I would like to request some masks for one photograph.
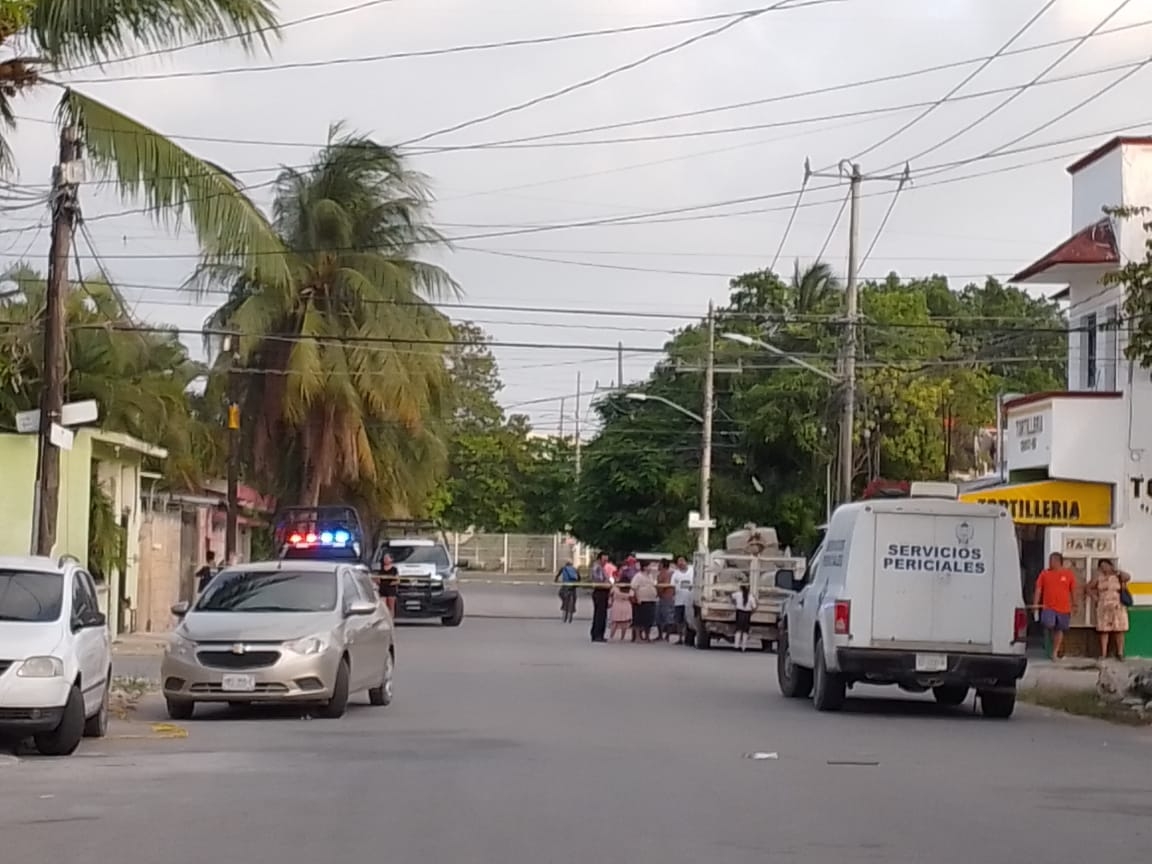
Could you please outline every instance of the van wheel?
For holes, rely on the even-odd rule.
[[[813,678],[813,700],[816,710],[823,712],[831,712],[838,711],[842,708],[846,698],[846,683],[840,675],[830,672],[827,668],[821,638],[817,637],[814,648],[815,652]]]
[[[77,748],[83,736],[85,723],[83,697],[79,687],[74,685],[69,692],[59,725],[53,731],[36,734],[33,739],[37,749],[43,756],[64,756],[72,754]]]
[[[1014,687],[1009,691],[985,691],[978,693],[980,700],[982,713],[986,717],[997,719],[1007,719],[1013,714],[1016,701],[1016,692]]]
[[[777,669],[778,685],[781,692],[785,697],[801,699],[807,698],[811,695],[813,687],[813,674],[811,670],[795,665],[792,660],[786,631],[781,631],[777,648]]]
[[[941,685],[933,688],[933,694],[937,703],[944,706],[957,706],[963,703],[968,696],[969,688],[962,685]]]

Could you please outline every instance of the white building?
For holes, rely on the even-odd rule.
[[[1033,577],[1050,551],[1064,551],[1074,569],[1088,576],[1097,558],[1114,558],[1133,575],[1132,591],[1137,605],[1152,606],[1152,373],[1124,357],[1123,287],[1102,284],[1102,277],[1125,262],[1145,258],[1147,236],[1143,225],[1151,216],[1122,217],[1105,214],[1105,208],[1152,206],[1152,137],[1117,137],[1068,167],[1072,180],[1072,236],[1010,280],[1018,284],[1062,284],[1068,286],[1055,297],[1068,302],[1069,335],[1067,392],[1039,393],[1009,399],[1003,403],[1004,446],[1000,455],[1006,485],[965,494],[967,499],[1004,501],[1012,510],[1021,531],[1025,578]],[[1078,624],[1089,625],[1091,612],[1082,602]]]

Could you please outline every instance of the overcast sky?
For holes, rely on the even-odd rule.
[[[861,152],[917,116],[922,108],[771,127],[782,122],[926,102],[942,98],[979,64],[914,76],[923,68],[990,55],[1043,6],[1045,0],[846,0],[840,3],[770,12],[570,94],[415,145],[452,147],[610,124],[841,85],[879,76],[903,76],[884,83],[688,118],[567,137],[565,141],[662,135],[683,137],[558,147],[461,149],[415,155],[412,162],[431,177],[436,196],[435,220],[452,238],[598,219],[788,192],[800,187],[806,156],[819,169]],[[693,320],[727,296],[727,276],[770,265],[796,198],[784,195],[627,225],[613,224],[464,240],[443,261],[464,289],[464,302],[620,310],[618,318],[487,310],[451,310],[480,323],[500,342],[547,343],[555,348],[499,348],[505,404],[529,414],[543,432],[558,428],[561,396],[573,395],[579,370],[585,390],[616,378],[616,356],[579,347],[625,344],[625,378],[642,379],[653,359],[632,349],[661,346],[676,321],[629,316],[628,312],[675,312]],[[305,68],[77,84],[169,135],[247,139],[265,144],[185,141],[197,153],[238,172],[252,186],[271,180],[281,164],[302,164],[335,120],[389,143],[406,141],[566,87],[722,25],[712,22],[521,47]],[[1069,234],[1071,186],[1065,166],[1116,132],[1148,130],[1152,109],[1146,106],[1150,71],[1143,69],[1092,103],[1010,148],[1064,141],[1049,147],[975,162],[928,178],[934,166],[988,153],[1045,123],[1125,73],[1119,66],[1146,59],[1151,26],[1093,38],[1048,74],[1049,78],[1112,70],[1030,89],[986,122],[912,161],[913,185],[901,195],[863,275],[947,273],[956,288],[985,274],[1010,275]],[[226,46],[185,50],[161,58],[113,64],[102,74],[125,77],[350,58],[653,23],[769,5],[766,0],[394,0],[288,29],[271,57],[250,59]],[[144,319],[198,328],[209,311],[169,291],[186,277],[196,248],[190,238],[170,236],[139,215],[93,221],[95,244],[118,282],[158,287],[125,289]],[[889,170],[946,139],[1010,94],[953,100],[860,160],[864,172]],[[783,250],[780,269],[815,258],[830,231],[843,191],[808,191]],[[1120,4],[1120,0],[1060,0],[1017,41],[1018,48],[1086,34]],[[1071,46],[1067,44],[997,59],[958,95],[1026,84]],[[46,183],[55,157],[55,131],[48,122],[23,122],[13,144],[22,184]],[[894,183],[867,183],[862,204],[862,238],[869,245],[887,208]],[[0,238],[4,266],[28,254],[34,264],[47,255],[47,233],[33,230]],[[358,4],[355,0],[280,0],[281,21]],[[89,185],[81,193],[88,218],[124,209],[110,190]],[[1152,0],[1131,0],[1106,28],[1152,21]],[[50,93],[17,105],[21,118],[50,121],[54,102]],[[827,256],[840,272],[845,268],[847,226],[842,223]],[[740,126],[761,128],[686,137],[682,135]],[[252,194],[263,205],[271,197],[265,186]]]

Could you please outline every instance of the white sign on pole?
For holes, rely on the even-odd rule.
[[[70,430],[58,424],[52,423],[49,432],[49,440],[52,445],[62,450],[66,450],[70,451],[73,447],[74,441],[74,433]]]
[[[61,416],[61,426],[77,426],[95,422],[98,418],[98,406],[96,400],[86,400],[66,404],[62,407]],[[40,420],[41,412],[37,409],[17,413],[15,417],[17,433],[28,434],[39,432],[40,427]]]

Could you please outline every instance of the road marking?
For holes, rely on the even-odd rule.
[[[186,728],[170,723],[155,723],[150,725],[151,734],[123,734],[111,736],[119,740],[184,739],[188,737],[188,732]]]

